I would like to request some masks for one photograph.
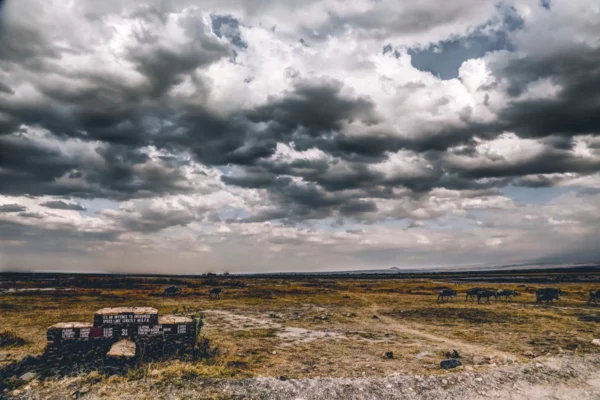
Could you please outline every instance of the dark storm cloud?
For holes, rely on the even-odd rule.
[[[44,215],[40,213],[32,212],[22,212],[17,215],[24,218],[40,219],[44,219]]]
[[[167,213],[155,212],[151,210],[146,210],[142,213],[141,217],[128,215],[119,215],[117,221],[125,230],[130,231],[148,233],[158,232],[159,231],[166,228],[178,226],[185,226],[194,221],[195,219],[194,215],[184,210],[177,211],[173,210]]]
[[[161,46],[151,46],[132,49],[131,59],[136,63],[140,72],[147,77],[149,82],[147,95],[151,98],[159,97],[173,86],[181,82],[182,75],[197,68],[207,66],[229,54],[228,49],[221,43],[208,37],[204,31],[193,27],[190,21],[190,26],[186,26],[186,31],[192,31],[190,36],[192,40],[186,47],[176,50]],[[148,42],[156,39],[148,36]]]
[[[18,64],[29,63],[38,67],[40,64],[40,57],[58,58],[60,54],[46,37],[33,26],[29,26],[14,19],[6,17],[0,4],[0,52],[3,62],[9,62]]]
[[[65,210],[81,211],[85,211],[87,209],[86,208],[77,203],[68,203],[64,201],[60,200],[56,200],[58,201],[49,201],[39,204],[47,208]]]
[[[412,139],[399,138],[390,131],[375,135],[351,136],[344,134],[344,124],[358,121],[369,126],[380,121],[372,99],[342,95],[343,83],[334,80],[302,81],[291,90],[259,107],[225,116],[215,115],[200,104],[184,105],[165,101],[169,90],[187,76],[202,94],[205,84],[190,71],[203,68],[230,54],[228,45],[210,34],[197,15],[186,16],[179,21],[187,39],[185,43],[172,47],[163,46],[160,36],[168,21],[168,15],[155,7],[135,10],[135,17],[143,21],[136,32],[137,44],[129,49],[128,57],[147,81],[141,86],[124,86],[109,75],[70,76],[67,70],[51,71],[67,78],[82,79],[89,84],[83,89],[74,91],[63,85],[42,82],[38,88],[47,100],[46,104],[16,104],[6,97],[0,100],[0,110],[13,117],[1,132],[10,134],[20,125],[39,125],[60,138],[74,137],[83,141],[97,140],[105,144],[96,151],[104,162],[90,165],[85,160],[68,158],[56,150],[43,147],[29,139],[9,137],[3,140],[1,163],[2,167],[3,193],[123,199],[189,191],[178,165],[152,163],[137,149],[148,144],[175,151],[191,152],[199,162],[209,165],[237,165],[251,167],[243,177],[223,177],[225,183],[250,188],[267,188],[274,197],[297,205],[295,212],[301,215],[313,215],[307,190],[281,184],[277,177],[284,174],[301,177],[320,189],[312,194],[322,206],[315,206],[321,216],[324,207],[337,208],[350,198],[315,195],[360,188],[367,195],[390,197],[388,186],[404,185],[421,191],[436,186],[433,176],[420,180],[409,177],[386,182],[381,175],[368,169],[369,163],[385,160],[386,154],[406,147],[418,151],[440,150],[471,139],[466,131],[426,135]],[[6,29],[13,29],[12,39],[20,28],[24,38],[20,47],[10,41],[2,41],[8,59],[33,72],[49,72],[43,59],[56,56],[57,51],[50,42],[30,28],[14,23]],[[351,171],[343,175],[330,174],[326,162],[298,160],[290,164],[277,164],[265,160],[274,154],[278,142],[294,143],[299,150],[315,147],[351,162]],[[239,31],[240,22],[233,17],[213,15],[212,31],[240,49],[245,47]],[[59,182],[62,177],[68,177],[67,182]]]
[[[330,216],[333,210],[338,209],[352,199],[350,196],[340,193],[330,193],[313,183],[308,183],[304,184],[294,182],[290,177],[278,177],[268,188],[269,197],[273,203],[277,205],[278,209],[261,212],[247,219],[242,219],[242,222],[259,222],[277,219],[287,220],[291,222],[300,222],[304,220],[318,219],[322,219]],[[354,207],[350,206],[346,211],[346,215],[357,214],[372,210],[360,204],[354,204]]]
[[[469,109],[463,109],[461,122],[419,127],[419,132],[396,132],[377,127],[383,121],[372,98],[347,93],[343,83],[334,79],[301,80],[289,90],[259,106],[222,115],[208,110],[204,103],[211,86],[196,72],[232,55],[232,46],[241,51],[247,47],[240,33],[241,20],[225,15],[212,15],[210,31],[199,15],[187,14],[178,21],[186,37],[183,43],[166,45],[161,40],[169,19],[169,13],[155,8],[136,9],[135,17],[139,19],[135,44],[128,47],[126,56],[143,78],[143,83],[127,84],[100,71],[78,76],[45,62],[60,55],[59,49],[47,38],[28,26],[11,21],[3,27],[5,33],[0,41],[1,67],[18,65],[29,72],[46,77],[33,83],[45,99],[41,102],[14,101],[12,93],[16,85],[0,83],[0,111],[10,117],[0,127],[0,193],[67,196],[83,198],[109,198],[119,200],[187,192],[191,189],[180,167],[187,162],[175,156],[153,161],[139,149],[150,144],[175,153],[191,153],[198,162],[211,166],[238,165],[244,173],[221,178],[224,183],[238,187],[264,189],[277,208],[249,218],[257,220],[323,218],[339,212],[348,217],[378,212],[375,203],[364,198],[391,199],[395,188],[405,188],[417,197],[438,187],[462,191],[494,189],[515,180],[517,184],[552,184],[552,180],[535,180],[523,177],[570,172],[590,174],[600,170],[597,161],[582,161],[571,155],[572,135],[600,133],[600,59],[596,50],[575,46],[568,55],[540,57],[515,57],[507,64],[494,66],[493,75],[508,80],[511,97],[523,93],[528,84],[540,78],[549,78],[563,87],[556,100],[515,100],[500,112],[499,122],[487,123],[472,122]],[[457,20],[480,2],[472,1],[440,6],[448,10],[445,14],[427,4],[410,6],[404,13],[384,13],[378,8],[362,15],[330,15],[331,20],[367,30],[385,29],[395,33],[417,33]],[[447,164],[444,157],[451,151],[467,157],[476,155],[474,138],[492,139],[508,129],[521,137],[541,138],[552,149],[528,161],[460,166]],[[504,10],[504,29],[485,43],[481,32],[463,41],[453,38],[439,45],[442,58],[452,64],[441,69],[453,74],[462,59],[509,46],[508,32],[523,22]],[[71,157],[16,133],[21,125],[45,127],[56,138],[101,143],[95,151],[100,163],[84,157]],[[386,175],[371,168],[399,150],[407,150],[431,164],[427,171],[417,174],[404,171]],[[297,151],[318,148],[332,158],[284,161],[270,158],[276,153],[277,143],[292,144]],[[171,225],[186,225],[193,216],[179,214],[168,220],[129,221],[126,228],[137,231],[155,231]],[[174,100],[168,93],[186,78],[196,91],[193,101]],[[53,81],[54,75],[84,83],[77,89]],[[344,127],[354,122],[366,131],[348,133]],[[417,89],[422,83],[410,83],[403,88],[409,93]],[[339,168],[333,157],[343,160],[345,168]],[[428,65],[438,64],[432,51]],[[288,177],[302,178],[302,184]],[[462,144],[461,150],[448,150]]]
[[[321,135],[333,130],[338,130],[342,128],[342,122],[351,122],[359,120],[371,125],[378,121],[374,108],[374,103],[369,99],[360,97],[353,99],[342,96],[341,92],[343,85],[340,81],[329,80],[317,83],[308,83],[297,84],[293,91],[287,93],[281,100],[273,99],[266,105],[253,110],[248,116],[251,121],[258,122],[269,122],[277,124],[284,133],[301,127],[305,129],[304,133],[314,136]]]
[[[340,212],[344,215],[349,215],[353,216],[359,214],[371,212],[377,212],[377,207],[374,201],[354,200],[344,203],[340,208]]]
[[[26,193],[43,195],[53,181],[77,166],[74,162],[63,157],[58,151],[46,148],[28,138],[11,136],[0,136],[0,177],[1,181],[0,190],[1,194],[10,194],[17,195]]]
[[[204,68],[229,54],[228,46],[211,34],[205,27],[198,14],[179,18],[178,23],[186,36],[186,41],[175,46],[168,46],[159,41],[166,28],[166,21],[154,12],[138,10],[136,17],[143,19],[144,23],[139,24],[136,33],[137,42],[128,49],[127,59],[133,62],[137,69],[146,79],[144,83],[123,85],[123,81],[99,69],[84,75],[70,73],[68,69],[60,69],[48,66],[47,57],[55,57],[53,45],[41,38],[30,28],[11,20],[7,27],[7,31],[0,41],[0,52],[4,58],[0,64],[14,62],[31,73],[38,74],[49,74],[49,79],[38,81],[37,88],[45,97],[44,102],[27,103],[22,101],[17,103],[10,98],[0,98],[0,110],[12,117],[12,121],[4,126],[1,133],[9,133],[22,124],[39,125],[58,135],[100,140],[106,142],[138,146],[151,143],[153,138],[146,121],[169,109],[164,103],[166,92],[188,75],[201,90],[203,83],[191,72],[199,68]],[[53,75],[78,81],[83,88],[75,91],[67,85],[55,83]]]
[[[224,165],[228,164],[251,165],[258,159],[272,155],[276,148],[276,143],[270,132],[256,130],[243,114],[238,113],[224,117],[215,115],[208,111],[200,108],[190,108],[185,110],[173,120],[175,128],[156,140],[156,145],[170,149],[191,152],[197,160],[206,165]]]
[[[543,153],[524,161],[510,163],[506,162],[488,163],[482,164],[470,169],[459,169],[459,174],[464,177],[471,178],[498,177],[519,177],[528,175],[564,173],[571,172],[583,174],[589,174],[600,171],[600,159],[580,159],[575,157],[571,152],[550,149]]]
[[[17,204],[2,204],[4,205],[0,205],[0,213],[13,213],[25,211],[27,208],[24,206]]]
[[[138,20],[136,35],[137,43],[129,48],[126,58],[132,62],[145,79],[142,83],[126,84],[113,74],[105,73],[102,68],[83,74],[74,75],[68,68],[61,68],[47,61],[58,58],[63,51],[36,30],[36,26],[18,15],[3,19],[0,41],[0,70],[14,71],[15,85],[22,78],[18,70],[45,78],[29,82],[44,98],[35,100],[19,99],[10,95],[14,90],[2,82],[0,86],[0,112],[6,116],[0,123],[0,194],[62,195],[88,198],[99,197],[122,199],[185,191],[189,188],[177,166],[145,160],[139,148],[154,144],[164,146],[166,142],[155,137],[167,137],[174,113],[168,105],[168,91],[188,76],[200,89],[204,83],[191,72],[201,69],[230,54],[228,45],[210,33],[203,23],[200,14],[189,13],[176,21],[185,34],[185,41],[174,46],[163,45],[161,38],[168,22],[168,14],[152,8],[137,8],[135,16]],[[43,128],[50,132],[55,140],[79,139],[84,142],[98,141],[102,144],[97,151],[104,161],[99,164],[77,157],[67,157],[56,148],[48,148],[32,138],[24,137],[17,132],[23,125]],[[239,151],[230,158],[258,157],[248,148],[242,137],[233,150]],[[215,145],[210,154],[222,154],[227,145]],[[180,124],[199,117],[184,112]],[[64,80],[74,80],[78,89],[64,84]],[[213,161],[221,161],[222,157],[216,155]]]
[[[104,163],[101,167],[90,171],[86,171],[86,181],[112,195],[107,197],[119,197],[123,199],[139,197],[149,197],[155,195],[162,194],[188,192],[191,188],[177,162],[171,163],[160,163],[152,160],[142,151],[124,146],[113,146],[101,148],[97,153],[102,156]]]
[[[9,94],[14,94],[14,91],[9,86],[2,82],[0,82],[0,92],[3,92]]]
[[[135,197],[144,197],[175,192],[185,192],[191,189],[177,164],[169,166],[169,162],[159,162],[151,160],[140,150],[126,146],[106,145],[94,150],[101,161],[91,158],[91,154],[81,154],[77,157],[67,156],[57,148],[46,146],[27,136],[4,135],[0,139],[0,194],[13,195],[29,194],[36,196],[48,195],[87,198],[102,198],[125,199]]]
[[[352,98],[342,95],[343,83],[333,80],[321,82],[302,82],[281,97],[271,99],[264,106],[222,117],[200,108],[188,107],[174,119],[176,129],[166,134],[155,142],[162,146],[189,150],[200,162],[211,165],[235,164],[240,165],[252,165],[274,154],[278,142],[292,142],[311,147],[327,146],[322,138],[327,135],[336,135],[343,127],[343,123],[360,120],[366,123],[374,123],[377,119],[372,101],[364,98]]]
[[[529,84],[541,79],[549,79],[562,88],[556,98],[548,99],[515,100],[499,114],[504,128],[514,130],[520,137],[544,138],[552,135],[569,137],[582,134],[598,135],[600,131],[600,114],[597,110],[600,106],[600,50],[581,46],[574,46],[565,52],[539,57],[515,57],[506,65],[495,70],[497,76],[507,79],[509,83],[508,93],[513,96],[517,96],[524,92]]]
[[[266,188],[270,186],[276,181],[277,175],[273,173],[265,171],[260,171],[254,172],[249,168],[245,172],[243,176],[228,176],[224,175],[220,178],[224,183],[241,187],[246,188]]]

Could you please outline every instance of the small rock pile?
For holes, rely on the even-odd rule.
[[[462,365],[462,363],[457,359],[461,357],[460,356],[458,352],[454,349],[447,351],[445,356],[449,359],[443,360],[440,363],[440,367],[443,369],[448,369],[455,368]]]

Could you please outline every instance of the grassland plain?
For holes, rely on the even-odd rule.
[[[592,340],[599,337],[600,306],[587,305],[588,291],[599,286],[592,282],[563,283],[558,285],[565,293],[556,304],[547,307],[535,305],[535,288],[548,285],[525,283],[470,283],[424,279],[364,279],[292,278],[288,279],[212,278],[185,279],[177,281],[183,288],[182,294],[174,297],[161,296],[164,279],[123,278],[72,280],[67,284],[39,280],[34,283],[15,279],[2,280],[3,289],[15,289],[0,295],[0,328],[25,342],[0,347],[0,367],[16,362],[25,356],[41,354],[46,344],[45,333],[48,326],[63,321],[90,321],[98,308],[116,306],[151,306],[166,314],[184,308],[203,314],[205,324],[201,332],[219,352],[214,358],[185,362],[173,360],[138,365],[125,375],[108,375],[91,371],[73,371],[72,376],[28,382],[13,379],[2,395],[53,397],[88,395],[114,397],[116,386],[121,397],[129,390],[140,397],[144,391],[136,387],[136,382],[148,390],[166,390],[186,396],[184,388],[192,382],[204,382],[203,396],[244,398],[211,386],[211,382],[242,382],[249,379],[268,377],[301,382],[316,378],[347,378],[375,380],[399,374],[446,377],[456,373],[518,367],[539,356],[588,357],[592,365],[600,354],[600,347],[593,345]],[[464,291],[475,286],[516,289],[523,293],[512,300],[480,304],[465,300]],[[450,348],[460,353],[463,366],[451,372],[441,370],[438,365]],[[436,291],[443,287],[451,287],[460,293],[453,302],[436,303]],[[210,300],[207,295],[209,286],[224,287],[220,300]],[[31,287],[59,289],[42,291],[17,290]],[[394,352],[393,360],[383,356],[388,350]],[[87,389],[80,394],[74,387]]]

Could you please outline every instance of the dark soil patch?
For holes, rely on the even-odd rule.
[[[439,308],[424,308],[404,310],[394,310],[386,314],[396,318],[413,320],[421,322],[425,321],[436,323],[440,323],[465,322],[475,324],[502,323],[523,324],[530,322],[527,318],[509,314],[484,309],[446,308]]]
[[[579,321],[589,322],[600,323],[600,315],[596,314],[597,315],[583,314],[578,314],[576,315]]]

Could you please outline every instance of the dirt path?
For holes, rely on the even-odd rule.
[[[442,343],[450,347],[460,348],[461,350],[475,354],[483,354],[496,356],[500,356],[506,358],[514,358],[514,355],[491,347],[490,346],[478,345],[471,343],[426,332],[418,329],[410,328],[394,319],[389,317],[380,317],[380,319],[385,321],[389,324],[390,328],[402,333],[413,336],[418,339],[422,340],[425,339],[434,342]]]
[[[276,336],[284,340],[283,346],[289,346],[299,343],[305,343],[322,339],[347,339],[345,332],[338,329],[318,330],[287,326],[273,319],[263,318],[240,314],[229,311],[213,309],[203,311],[207,316],[206,325],[209,329],[214,326],[216,328],[226,328],[230,330],[265,329],[278,329]],[[379,320],[385,323],[387,328],[396,332],[410,336],[416,341],[421,342],[425,345],[427,341],[441,343],[448,347],[457,347],[466,352],[491,356],[514,359],[515,355],[488,346],[475,344],[434,334],[421,329],[416,329],[403,324],[396,319],[390,317],[379,315]],[[375,315],[379,311],[376,306],[372,306],[371,310]]]
[[[473,344],[473,343],[462,341],[458,339],[445,337],[428,332],[422,329],[415,329],[414,327],[410,327],[393,318],[381,315],[380,310],[377,305],[373,304],[371,307],[372,312],[378,315],[380,320],[385,321],[389,328],[401,333],[412,336],[417,340],[422,341],[425,339],[434,342],[442,343],[450,347],[458,347],[467,352],[474,354],[484,354],[490,356],[500,356],[504,358],[509,358],[514,359],[515,355],[494,348],[489,346]]]

